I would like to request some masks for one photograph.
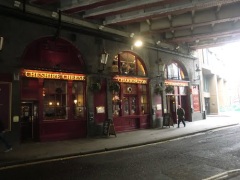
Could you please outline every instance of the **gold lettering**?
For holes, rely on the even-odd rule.
[[[85,76],[83,75],[72,74],[64,73],[55,73],[49,72],[37,71],[31,70],[33,71],[25,70],[24,69],[23,74],[24,76],[33,78],[37,78],[52,79],[56,79],[73,80],[85,80]]]
[[[123,83],[121,82],[130,83],[145,84],[147,84],[147,80],[135,78],[134,79],[132,78],[116,77],[114,79],[117,81]]]

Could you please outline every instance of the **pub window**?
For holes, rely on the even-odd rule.
[[[137,56],[134,55],[128,52],[123,52],[114,57],[112,65],[112,73],[121,74],[121,75],[142,76],[146,76],[145,70],[142,63]]]
[[[182,80],[186,79],[185,74],[184,76],[184,72],[181,67],[178,67],[180,66],[176,63],[173,63],[169,65],[166,68],[166,75],[164,75],[168,78],[166,79],[171,79]]]
[[[83,88],[84,90],[83,82],[73,82],[72,93],[73,107],[73,111],[74,119],[78,119],[84,117],[84,93]]]
[[[141,114],[148,114],[149,112],[148,104],[147,91],[147,86],[145,85],[139,85],[140,92],[141,96],[140,100],[141,108]]]
[[[44,112],[43,117],[44,115],[44,120],[63,120],[67,119],[67,110],[66,112],[67,104],[67,97],[66,99],[67,91],[67,83],[66,81],[52,80],[46,80],[44,81],[43,94],[43,106]]]
[[[135,84],[129,84],[125,83],[127,84],[123,84],[123,115],[133,115],[137,114],[137,85]]]
[[[203,79],[203,86],[204,92],[210,92],[209,87],[209,83],[210,85],[209,81],[209,77],[204,76]]]
[[[120,110],[121,105],[120,94],[120,92],[115,92],[114,90],[113,95],[112,101],[113,103],[113,115],[116,116],[120,116],[120,112],[121,108]]]

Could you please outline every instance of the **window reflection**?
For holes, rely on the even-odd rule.
[[[168,65],[165,72],[166,73],[165,75],[168,79],[172,79],[183,80],[186,78],[184,72],[180,66],[176,63],[171,63],[173,64]]]
[[[114,59],[112,65],[112,73],[120,74],[125,75],[133,75],[146,76],[145,70],[144,67],[139,59],[134,55],[128,52],[123,52],[114,57]]]
[[[66,119],[67,117],[67,113],[66,109],[67,105],[66,93],[67,93],[66,89],[66,85],[67,85],[66,81],[50,80],[45,80],[44,83],[44,87],[43,102],[44,114],[44,118],[45,120],[62,119]]]
[[[73,111],[74,119],[78,119],[84,117],[84,103],[83,86],[83,82],[73,82],[72,91],[73,108]]]

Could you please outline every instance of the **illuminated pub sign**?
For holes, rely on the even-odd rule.
[[[166,80],[165,83],[165,85],[176,86],[188,86],[188,81],[178,81],[170,80]]]
[[[76,80],[81,81],[85,80],[85,75],[81,74],[68,73],[58,72],[43,71],[33,70],[29,70],[26,69],[22,70],[22,76],[28,77],[30,78],[34,78],[51,79],[68,80]]]
[[[147,79],[145,78],[136,78],[128,77],[120,76],[122,77],[118,76],[115,76],[113,79],[121,83],[128,83],[143,84],[147,84]]]

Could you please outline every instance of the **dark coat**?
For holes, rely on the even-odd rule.
[[[183,120],[185,117],[185,112],[183,108],[178,108],[177,111],[177,115],[179,120]]]

